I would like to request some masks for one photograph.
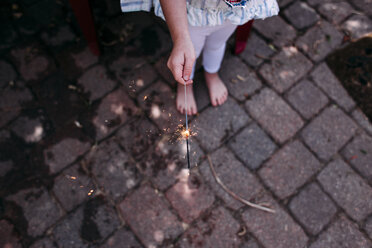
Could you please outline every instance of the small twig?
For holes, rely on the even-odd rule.
[[[242,198],[233,192],[225,186],[217,175],[214,168],[213,164],[209,155],[209,153],[207,156],[209,164],[210,167],[213,175],[219,185],[229,194],[235,199],[251,207],[259,209],[265,211],[273,213],[277,212],[276,211],[272,209],[256,204],[250,202]]]

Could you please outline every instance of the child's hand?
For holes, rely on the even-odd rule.
[[[167,63],[168,68],[170,69],[176,81],[182,84],[190,84],[194,82],[190,78],[193,67],[195,60],[195,53],[194,48],[192,43],[190,39],[186,39],[178,42],[174,42],[174,46],[170,56]]]

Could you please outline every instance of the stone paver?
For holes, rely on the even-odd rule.
[[[371,239],[372,237],[372,216],[370,217],[366,220],[364,228]]]
[[[164,240],[176,238],[182,231],[182,227],[181,223],[174,214],[170,211],[165,199],[157,194],[154,189],[150,188],[148,185],[144,185],[127,197],[120,205],[121,212],[125,220],[136,235],[146,247],[161,245]]]
[[[352,5],[353,4],[358,8],[366,13],[370,15],[372,15],[372,8],[370,0],[351,0]]]
[[[98,147],[93,149],[87,156],[85,162],[89,170],[93,173],[101,188],[115,200],[121,199],[128,191],[138,184],[141,179],[141,176],[136,168],[135,163],[130,160],[127,153],[124,152],[113,139],[109,139]]]
[[[258,240],[265,248],[283,248],[287,247],[296,248],[305,247],[308,240],[308,238],[300,226],[294,222],[294,220],[271,198],[266,194],[256,200],[259,203],[264,202],[269,203],[271,208],[275,209],[275,213],[264,212],[264,211],[253,208],[247,209],[242,215],[245,223],[248,229]]]
[[[340,46],[341,42],[342,42],[343,36],[339,31],[326,21],[321,21],[320,23],[310,29],[302,36],[296,41],[296,46],[301,50],[305,52],[313,61],[318,62],[325,58],[329,53],[335,49]]]
[[[241,132],[229,142],[229,145],[234,152],[244,163],[248,168],[253,169],[257,169],[261,164],[265,160],[277,149],[276,145],[264,132],[256,123],[252,123]]]
[[[252,239],[250,239],[250,240],[242,244],[239,248],[259,248],[258,244]]]
[[[101,246],[99,247],[104,248],[120,248],[118,247],[125,248],[138,248],[142,247],[131,232],[124,229],[121,229],[114,234],[114,235],[107,239],[107,241]]]
[[[253,198],[263,191],[263,187],[258,181],[256,177],[235,158],[231,151],[224,147],[223,147],[215,151],[210,157],[217,175],[224,185],[244,199],[249,200]],[[225,203],[230,208],[236,210],[243,206],[243,204],[229,195],[216,181],[210,168],[208,161],[204,161],[199,169],[201,173],[212,189]]]
[[[362,220],[367,216],[372,213],[372,202],[365,199],[371,199],[372,195],[372,188],[341,159],[337,159],[329,163],[326,168],[321,171],[317,178],[327,193],[354,219],[358,221]]]
[[[274,154],[269,161],[264,164],[259,171],[259,175],[264,181],[274,192],[278,197],[282,199],[287,197],[294,193],[301,186],[313,175],[321,168],[321,164],[319,162],[300,141],[296,140],[287,144]]]
[[[89,150],[91,146],[88,142],[83,142],[77,139],[73,138],[66,138],[50,147],[44,151],[44,156],[45,162],[49,167],[51,173],[55,173],[58,172],[74,161],[80,156]]]
[[[239,223],[231,216],[227,210],[222,207],[217,208],[212,210],[210,215],[206,216],[202,218],[197,222],[195,227],[188,229],[180,239],[179,243],[181,248],[198,247],[214,247],[218,248],[231,247],[237,247],[240,242],[237,233],[240,227]]]
[[[357,39],[362,37],[372,32],[372,21],[368,16],[362,15],[353,15],[345,21],[342,25],[343,29],[344,29],[350,33],[352,38]]]
[[[358,106],[357,108],[354,109],[352,113],[352,116],[357,123],[366,130],[369,134],[370,135],[372,135],[372,124],[371,122],[361,110]]]
[[[280,143],[283,143],[293,136],[304,124],[300,116],[272,90],[268,88],[264,88],[260,93],[253,96],[245,105],[249,112],[252,117],[257,120],[262,127],[277,141]]]
[[[307,145],[316,153],[319,158],[326,160],[330,159],[351,137],[355,134],[357,127],[355,123],[351,118],[344,114],[342,110],[335,105],[331,105],[325,109],[302,130],[301,135]]]
[[[307,186],[295,197],[290,201],[289,207],[291,211],[305,229],[312,234],[315,235],[321,231],[330,221],[336,212],[337,208],[332,201],[320,188],[317,183],[312,183]]]
[[[316,23],[319,19],[319,17],[314,9],[313,9],[304,2],[300,1],[297,1],[289,7],[285,9],[284,14],[295,28],[297,29],[301,29],[309,27]]]
[[[370,182],[372,182],[372,163],[371,165],[372,157],[372,138],[364,134],[358,136],[354,138],[352,142],[345,147],[342,151],[342,154],[347,161],[352,165]]]
[[[13,230],[14,226],[12,224],[5,220],[0,220],[0,233],[1,237],[0,242],[0,246],[6,248],[21,248],[22,246],[20,242],[19,243],[19,239],[13,232],[15,231]]]
[[[339,105],[347,111],[349,111],[355,106],[355,102],[354,102],[340,82],[335,76],[329,68],[326,63],[323,63],[318,66],[315,69],[311,74],[312,77],[315,84],[325,92],[327,93],[327,95]]]
[[[167,189],[166,196],[167,198],[176,210],[183,220],[183,221],[187,223],[191,223],[195,219],[208,208],[212,205],[215,199],[213,194],[208,188],[201,177],[191,173],[188,177],[188,172],[184,171],[180,176],[179,181],[168,190]]]
[[[101,101],[96,112],[97,115],[93,117],[92,121],[95,128],[96,135],[96,139],[99,140],[107,136],[117,129],[121,125],[128,121],[129,118],[135,115],[138,109],[137,108],[124,90],[123,88],[119,88],[108,95]]]
[[[192,126],[196,126],[198,130],[194,130],[198,133],[196,137],[200,143],[202,147],[209,151],[214,149],[218,147],[221,143],[225,141],[229,138],[239,129],[245,125],[251,120],[248,116],[244,111],[233,99],[229,98],[224,104],[218,107],[214,108],[209,108],[200,114],[200,115],[196,120],[192,122]]]
[[[36,237],[41,235],[53,224],[62,216],[62,211],[55,201],[51,198],[49,194],[45,189],[41,188],[30,188],[32,189],[23,190],[14,195],[8,196],[6,200],[12,201],[22,208],[23,214],[26,219],[28,223],[27,233],[32,236]]]
[[[74,166],[62,172],[56,179],[53,187],[53,191],[55,195],[64,208],[69,211],[86,200],[94,196],[96,189],[93,183],[83,170],[83,169],[79,164],[75,164]]]
[[[96,66],[91,68],[84,73],[78,80],[78,84],[83,87],[84,92],[88,95],[89,100],[92,101],[96,100],[100,98],[109,92],[115,87],[116,83],[108,77],[106,70],[103,66],[99,65]]]
[[[40,119],[41,118],[31,119],[25,116],[21,116],[13,123],[12,128],[13,132],[19,137],[23,139],[26,143],[34,143],[38,142],[46,135],[44,126]]]
[[[37,241],[30,246],[30,248],[57,248],[56,244],[48,238],[44,238],[42,239]]]
[[[305,79],[293,87],[287,92],[286,97],[291,104],[305,119],[309,119],[319,112],[329,101],[327,97],[323,92],[313,85],[313,83],[306,79]]]
[[[246,48],[240,55],[243,60],[253,67],[258,67],[263,62],[267,60],[274,54],[274,50],[271,48],[269,46],[263,39],[259,37],[256,33],[252,32],[247,42]]]
[[[285,91],[289,88],[297,81],[307,73],[312,68],[312,64],[296,47],[290,46],[292,47],[286,47],[278,54],[274,56],[270,62],[266,63],[260,68],[259,72],[264,79],[277,91],[281,93]]]
[[[230,57],[224,59],[223,63],[222,63],[220,72],[221,78],[225,83],[228,89],[229,94],[230,94],[240,101],[244,101],[247,97],[252,95],[257,89],[261,88],[262,84],[260,80],[257,77],[255,73],[251,70],[237,57],[230,56]]]
[[[349,16],[355,11],[350,5],[347,1],[339,1],[335,2],[331,0],[326,0],[328,1],[321,1],[321,2],[317,7],[318,11],[324,16],[332,23],[337,24],[341,23],[344,20]]]
[[[317,240],[309,248],[318,248],[325,247],[329,248],[350,247],[357,247],[364,248],[371,247],[372,242],[365,238],[363,234],[358,230],[358,227],[344,216],[341,216],[338,220],[331,225],[325,232],[321,234]]]
[[[268,18],[265,20],[258,20],[254,22],[254,28],[264,36],[272,41],[274,45],[280,47],[288,45],[290,45],[296,36],[296,31],[293,27],[288,24],[279,16],[275,16],[275,17]]]

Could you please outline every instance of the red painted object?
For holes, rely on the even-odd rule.
[[[234,53],[237,55],[243,52],[246,46],[247,41],[249,37],[250,33],[254,20],[250,20],[250,21],[242,25],[238,26],[236,30],[235,43],[235,49]]]
[[[69,0],[70,4],[79,24],[85,38],[93,54],[99,56],[100,52],[98,43],[97,36],[95,29],[94,21],[92,15],[91,9],[89,4],[89,0]]]

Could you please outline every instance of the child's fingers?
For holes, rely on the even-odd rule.
[[[186,81],[188,81],[190,78],[195,60],[195,58],[193,56],[189,55],[185,55],[185,59],[183,71],[183,79]]]

